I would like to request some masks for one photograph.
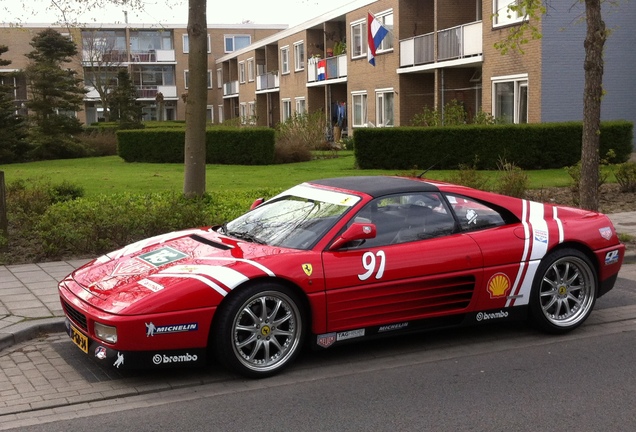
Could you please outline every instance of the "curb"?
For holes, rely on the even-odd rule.
[[[65,318],[59,317],[24,321],[4,328],[0,332],[0,351],[11,346],[37,337],[42,334],[51,333],[65,332]]]

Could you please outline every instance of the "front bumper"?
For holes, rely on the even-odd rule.
[[[74,325],[66,318],[65,325],[67,333],[76,346],[90,357],[94,358],[98,362],[120,369],[162,368],[171,367],[189,367],[205,365],[207,352],[206,348],[201,348],[169,350],[135,351],[120,351],[112,348],[99,341],[94,340]]]

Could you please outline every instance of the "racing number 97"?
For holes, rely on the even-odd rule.
[[[371,252],[365,252],[362,257],[362,265],[366,272],[357,276],[362,281],[366,280],[371,277],[375,270],[377,265],[377,271],[374,279],[381,279],[383,275],[385,267],[386,259],[384,251],[378,251],[375,255]]]

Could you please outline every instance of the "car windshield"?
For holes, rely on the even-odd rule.
[[[221,232],[226,235],[244,240],[261,244],[305,250],[310,248],[354,205],[361,199],[357,196],[324,190],[305,185],[301,185],[291,189],[269,200],[251,211],[228,223],[222,227]]]

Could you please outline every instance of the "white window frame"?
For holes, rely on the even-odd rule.
[[[505,26],[518,23],[524,21],[526,15],[521,12],[517,12],[509,11],[508,6],[512,4],[519,3],[519,0],[493,0],[493,26],[496,27]]]
[[[295,71],[301,71],[305,69],[305,56],[304,41],[299,41],[294,43],[294,61]]]
[[[247,124],[247,103],[245,102],[240,102],[239,105],[239,115],[241,124]]]
[[[246,82],[245,63],[244,61],[240,61],[238,64],[239,72],[239,83],[243,84],[244,83]]]
[[[248,82],[252,82],[255,80],[254,59],[255,58],[251,58],[247,59],[247,74]]]
[[[282,103],[281,118],[283,123],[290,119],[292,115],[292,108],[291,99],[289,98],[284,98],[283,100],[282,98]]]
[[[367,30],[366,19],[361,19],[363,20],[358,20],[351,23],[351,39],[352,43],[351,48],[351,58],[354,59],[365,57],[366,58],[368,48],[367,37]],[[359,47],[357,44],[356,29],[361,34],[359,35],[360,41]]]
[[[368,97],[366,91],[351,92],[352,102],[351,106],[352,108],[352,127],[366,127],[368,124]],[[360,121],[356,122],[357,118],[356,113],[359,105],[363,111],[360,114]],[[357,104],[356,99],[360,100]]]
[[[395,116],[394,112],[395,106],[395,93],[393,88],[389,88],[385,89],[379,89],[375,91],[376,97],[376,127],[393,127],[395,122]],[[391,111],[391,117],[390,121],[387,121],[387,100],[389,99],[388,95],[390,95]]]
[[[528,122],[529,92],[529,85],[528,74],[508,75],[510,76],[492,77],[491,79],[492,101],[492,112],[495,118],[502,120],[502,117],[500,113],[501,109],[497,104],[498,100],[496,91],[497,85],[511,83],[513,84],[513,107],[512,122],[516,124]],[[526,106],[522,108],[521,104],[525,96],[525,100]]]
[[[213,123],[214,123],[214,106],[212,105],[207,105],[206,108],[206,118],[208,122]]]
[[[222,88],[222,84],[223,78],[222,68],[217,68],[217,88]]]
[[[226,34],[228,35],[224,35],[224,52],[226,53],[230,53],[236,51],[237,51],[236,44],[236,39],[237,37],[244,38],[244,37],[249,38],[249,42],[247,46],[251,45],[252,41],[251,39],[252,39],[251,35],[247,34]],[[228,41],[231,40],[231,44],[232,46],[230,50],[228,50]],[[238,48],[241,49],[243,48]]]
[[[256,124],[256,101],[252,101],[247,103],[247,107],[248,123],[252,125]]]
[[[185,54],[189,53],[189,35],[186,33],[182,35],[183,53]],[[210,34],[207,34],[207,54],[211,53],[211,45]]]
[[[280,48],[280,56],[281,74],[289,74],[290,72],[289,57],[289,47],[288,45]]]
[[[224,109],[223,105],[218,105],[218,119],[219,123],[223,123],[224,121]]]
[[[393,22],[393,11],[392,9],[384,11],[375,15],[375,18],[389,31],[382,41],[380,46],[376,47],[376,54],[380,53],[393,51],[394,47],[393,42],[393,33],[392,35],[394,25]],[[387,17],[391,17],[391,23],[389,24],[386,23]]]
[[[295,100],[295,111],[298,115],[302,115],[306,113],[306,104],[305,97],[296,97]]]
[[[213,88],[213,83],[212,79],[213,79],[211,70],[207,70],[207,86],[208,90]],[[189,70],[184,70],[184,88],[187,89],[189,88]]]

